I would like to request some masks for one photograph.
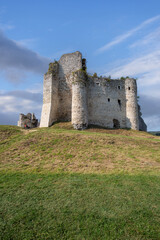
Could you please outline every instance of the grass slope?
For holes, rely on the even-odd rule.
[[[93,128],[80,132],[72,129],[69,123],[59,123],[50,128],[25,131],[17,127],[9,126],[0,126],[0,239],[28,239],[137,239],[160,239],[160,231],[159,227],[160,217],[160,177],[159,173],[160,163],[160,138],[143,132],[127,130],[112,130]]]

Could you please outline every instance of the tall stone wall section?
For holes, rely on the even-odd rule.
[[[58,121],[71,121],[71,116],[72,96],[72,77],[73,77],[72,73],[82,68],[82,54],[79,52],[74,52],[76,53],[66,54],[65,54],[60,58],[59,63],[59,75],[58,73],[59,81],[59,88],[58,92],[59,100],[58,119]]]
[[[139,129],[138,115],[137,92],[137,88],[135,79],[115,80],[111,80],[104,78],[95,78],[91,77],[89,81],[88,90],[88,118],[89,124],[98,125],[103,127],[112,128],[131,128],[137,130]]]
[[[88,106],[89,124],[98,125],[104,127],[106,127],[111,128],[120,126],[121,128],[125,128],[126,126],[126,108],[125,87],[125,82],[120,80],[110,80],[108,81],[104,78],[90,78],[89,82],[88,91]],[[117,125],[115,126],[114,126],[116,121],[117,121]]]
[[[40,127],[47,127],[51,126],[53,122],[57,121],[58,117],[58,105],[59,101],[58,96],[58,80],[57,76],[58,72],[58,64],[55,72],[53,73],[49,73],[44,75],[43,95],[43,102],[41,118]]]
[[[77,51],[77,52],[69,54],[65,54],[60,58],[59,62],[56,62],[53,69],[44,75],[43,94],[43,103],[41,117],[40,127],[47,127],[51,126],[54,122],[59,121],[71,121],[71,115],[72,93],[72,89],[71,91],[72,83],[72,72],[82,68],[82,57],[81,53]]]

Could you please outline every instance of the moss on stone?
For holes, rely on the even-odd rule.
[[[72,72],[73,75],[75,79],[74,80],[73,82],[72,80],[72,84],[81,83],[86,84],[86,82],[87,82],[89,78],[88,79],[88,75],[86,71],[87,70],[82,69],[80,69],[74,72]]]
[[[56,61],[49,63],[49,67],[47,73],[48,75],[48,73],[51,74],[51,73],[54,74],[52,73],[56,74],[57,70],[58,62]]]

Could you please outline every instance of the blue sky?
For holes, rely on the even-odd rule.
[[[136,0],[132,1],[124,0],[114,0],[110,1],[106,0],[92,1],[61,0],[57,1],[51,0],[36,0],[32,1],[16,0],[1,0],[0,3],[0,96],[0,124],[16,124],[20,112],[24,113],[33,112],[40,118],[42,102],[43,75],[47,70],[49,62],[59,59],[62,54],[79,50],[87,60],[88,73],[92,73],[96,72],[100,75],[110,75],[114,78],[125,76],[138,77],[138,93],[144,119],[148,126],[148,130],[160,130],[160,96],[159,92],[160,88],[160,0]]]

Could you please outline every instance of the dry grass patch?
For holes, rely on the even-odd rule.
[[[12,138],[0,147],[1,154],[0,158],[1,164],[0,169],[24,170],[28,171],[32,170],[41,172],[43,171],[60,172],[58,171],[68,172],[91,173],[107,173],[111,171],[139,171],[139,169],[146,171],[156,170],[160,168],[160,142],[158,137],[150,136],[149,134],[141,132],[125,130],[115,130],[97,129],[91,129],[84,131],[69,130],[70,124],[68,123],[60,123],[50,128],[40,129],[36,129],[36,131],[27,131],[27,134],[20,132],[18,136],[13,140]],[[114,135],[110,133],[114,131]]]
[[[36,131],[26,131],[16,127],[4,126],[0,126],[0,131],[1,135],[0,142],[0,204],[1,208],[0,213],[0,236],[5,240],[16,239],[111,239],[160,239],[159,223],[160,217],[159,193],[160,147],[160,138],[142,132],[123,130],[89,129],[85,131],[78,131],[71,129],[70,123],[59,123],[50,128],[36,129]]]

